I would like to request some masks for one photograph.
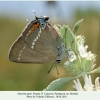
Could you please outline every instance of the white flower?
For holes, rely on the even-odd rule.
[[[98,76],[95,80],[95,85],[92,84],[91,76],[89,75],[90,76],[85,75],[84,79],[85,85],[84,83],[84,88],[82,88],[82,86],[78,78],[76,82],[74,79],[75,89],[78,91],[100,91],[100,85],[99,78]]]
[[[81,84],[78,78],[77,81],[74,80],[75,87],[77,91],[83,91]]]
[[[95,90],[100,91],[100,85],[99,78],[98,76],[95,80]]]
[[[89,74],[89,78],[86,74],[84,78],[85,83],[84,88],[86,91],[93,91],[93,87],[94,85],[92,83],[91,76]]]
[[[86,50],[87,50],[87,46],[84,47],[83,41],[80,41],[78,44],[78,48],[80,56],[84,58],[88,56],[88,54]]]

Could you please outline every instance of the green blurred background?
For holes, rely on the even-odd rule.
[[[85,44],[89,46],[88,50],[97,55],[96,59],[96,66],[97,68],[100,64],[100,43],[99,45],[100,39],[100,2],[85,2],[78,2],[73,2],[63,1],[65,2],[57,1],[40,1],[42,2],[38,1],[37,2],[33,1],[30,2],[26,1],[20,2],[22,1],[15,1],[17,2],[12,1],[6,2],[8,1],[0,1],[0,90],[34,90],[32,91],[42,90],[47,87],[48,84],[54,80],[61,77],[68,77],[70,76],[69,72],[63,67],[64,62],[68,59],[64,59],[61,63],[57,65],[60,75],[57,74],[56,69],[54,66],[53,68],[49,74],[47,73],[51,66],[52,66],[53,62],[44,64],[22,64],[11,62],[8,58],[8,53],[10,48],[12,44],[18,37],[27,23],[26,19],[33,20],[34,18],[34,13],[32,12],[33,8],[36,12],[36,15],[39,16],[46,15],[50,17],[50,23],[60,24],[63,25],[63,24],[68,25],[72,29],[74,25],[78,20],[83,19],[85,19],[84,20],[81,26],[78,31],[78,34],[84,35],[86,37],[86,41]],[[72,88],[73,82],[67,86],[62,89],[65,90],[75,90]],[[100,76],[100,74],[93,74],[92,77],[93,81],[98,76]]]

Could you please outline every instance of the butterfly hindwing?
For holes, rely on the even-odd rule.
[[[63,48],[61,39],[60,38],[55,28],[51,26],[48,22],[46,22],[44,27],[41,26],[38,20],[34,20],[32,21],[26,26],[21,35],[15,42],[12,46],[10,50],[9,57],[10,60],[15,62],[28,63],[42,63],[54,61],[58,59],[58,57],[59,59],[62,52],[63,54],[63,51],[59,51],[59,48]]]

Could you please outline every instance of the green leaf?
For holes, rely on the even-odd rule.
[[[75,25],[72,31],[73,31],[74,34],[76,34],[79,28],[79,27],[84,19],[82,19],[78,21]]]
[[[43,90],[46,91],[56,91],[61,89],[74,79],[76,78],[74,77],[67,77],[69,78],[63,77],[65,78],[60,78],[56,80],[55,80],[49,84],[47,88]]]
[[[71,46],[73,41],[75,41],[75,37],[71,30],[68,26],[62,25],[64,26],[60,28],[60,30],[62,37],[65,47],[66,49],[66,47],[70,47]]]
[[[100,67],[96,68],[98,69],[95,69],[89,73],[100,73]]]

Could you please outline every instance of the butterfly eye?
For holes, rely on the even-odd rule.
[[[45,17],[44,20],[45,21],[47,22],[49,19],[49,17]]]

